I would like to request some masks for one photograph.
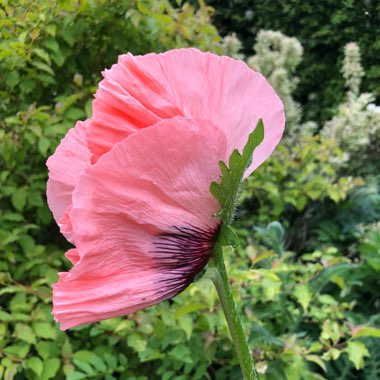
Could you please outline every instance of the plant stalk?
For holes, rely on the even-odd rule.
[[[228,280],[227,273],[224,261],[222,246],[219,241],[215,243],[213,255],[209,262],[209,275],[215,286],[222,305],[223,309],[235,347],[242,372],[244,380],[258,380],[258,376],[254,364],[253,359],[246,340],[240,318],[233,297],[230,285]]]

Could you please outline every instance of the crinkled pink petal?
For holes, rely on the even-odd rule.
[[[55,319],[60,322],[62,329],[115,316],[127,314],[170,298],[183,290],[206,264],[210,255],[219,221],[214,215],[220,207],[209,191],[210,183],[220,175],[218,161],[226,159],[227,140],[221,130],[207,121],[176,117],[158,123],[150,128],[143,129],[117,144],[82,174],[73,195],[73,208],[70,215],[76,241],[75,264],[70,272],[60,274],[60,280],[54,285],[53,298]]]
[[[241,151],[247,141],[249,133],[254,129],[259,119],[263,119],[265,131],[264,142],[255,150],[252,163],[246,175],[250,173],[268,158],[280,140],[283,133],[285,122],[283,104],[274,91],[262,75],[253,71],[243,62],[190,48],[172,50],[162,54],[151,54],[134,57],[130,54],[120,56],[118,63],[105,73],[95,100],[93,104],[94,115],[87,133],[87,137],[94,161],[111,149],[114,143],[123,139],[140,128],[151,126],[158,120],[180,115],[191,118],[208,120],[214,125],[222,129],[227,136],[229,155],[235,147]],[[138,120],[133,119],[134,114]]]
[[[73,264],[76,264],[79,260],[79,255],[76,248],[72,248],[74,249],[71,249],[65,253],[66,258]]]
[[[68,207],[67,207],[65,212],[60,220],[59,219],[58,225],[60,229],[60,232],[65,236],[68,241],[73,243],[74,245],[75,243],[75,233],[72,225],[70,216],[72,208],[72,204]]]
[[[103,72],[104,79],[100,82],[93,104],[93,116],[89,123],[89,129],[87,135],[89,147],[93,154],[93,163],[102,155],[109,151],[115,143],[124,139],[130,134],[135,132],[142,128],[153,125],[160,120],[182,115],[181,111],[174,105],[167,88],[147,72],[141,70],[135,57],[130,54],[120,56],[117,64],[113,65],[111,69]]]
[[[118,316],[129,314],[161,302],[178,294],[184,288],[168,288],[165,284],[170,278],[164,278],[159,275],[156,270],[149,270],[141,268],[132,273],[119,272],[107,277],[99,277],[79,278],[66,282],[66,273],[60,274],[60,280],[57,284],[53,285],[54,303],[53,314],[56,321],[60,323],[60,328],[63,330],[76,326]]]
[[[48,159],[47,164],[49,171],[49,178],[47,184],[47,199],[49,207],[55,219],[59,225],[66,211],[72,205],[72,194],[80,175],[90,164],[91,154],[87,147],[85,139],[86,123],[78,121],[75,128],[70,129],[64,139],[63,139],[53,155]]]

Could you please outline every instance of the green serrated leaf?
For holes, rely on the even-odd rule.
[[[15,336],[24,342],[32,344],[36,342],[36,337],[32,330],[30,326],[26,325],[27,324],[18,323],[15,327]]]
[[[49,343],[44,341],[39,341],[36,345],[36,349],[40,357],[45,360],[52,356],[51,353],[51,348]]]
[[[54,77],[54,72],[50,66],[42,62],[38,61],[32,61],[31,64],[42,71],[46,72],[52,76]]]
[[[88,376],[86,374],[79,372],[75,371],[68,374],[66,379],[69,380],[77,380],[86,379]]]
[[[47,339],[52,339],[52,340],[56,339],[57,333],[56,327],[47,322],[37,322],[33,324],[33,329],[36,335],[36,336]]]
[[[212,194],[218,201],[221,207],[219,215],[223,222],[223,224],[227,226],[231,224],[238,200],[240,189],[244,176],[246,170],[252,162],[252,156],[254,151],[263,140],[264,136],[264,128],[262,120],[260,119],[255,129],[249,136],[248,141],[243,150],[241,155],[236,148],[232,153],[229,160],[229,164],[228,168],[223,161],[220,161],[221,177],[220,183],[214,182],[211,183],[210,190]]]
[[[298,284],[294,289],[293,295],[302,306],[304,311],[305,313],[312,299],[313,295],[311,290],[309,286],[305,284]]]
[[[380,329],[375,327],[369,326],[360,326],[352,334],[354,338],[365,337],[373,337],[380,338]]]
[[[74,358],[73,361],[73,362],[75,365],[77,367],[85,373],[89,375],[93,375],[95,373],[94,370],[87,362],[79,360]]]
[[[45,156],[49,148],[51,143],[49,139],[43,138],[38,142],[38,148],[43,157],[44,156]]]
[[[67,338],[62,346],[62,351],[61,349],[62,355],[62,357],[68,361],[71,358],[72,354],[72,346],[69,339]]]
[[[19,82],[20,81],[20,77],[18,73],[15,71],[13,72],[7,73],[5,76],[5,81],[8,86],[12,88],[16,86]]]
[[[27,192],[25,188],[18,188],[20,189],[16,189],[12,194],[11,198],[13,206],[19,211],[22,211],[24,208],[26,204],[27,194]]]
[[[18,358],[25,358],[29,352],[30,348],[30,345],[28,344],[22,343],[14,345],[5,347],[4,350],[5,353],[10,355],[14,355]]]
[[[44,50],[39,48],[35,48],[34,50],[33,48],[33,53],[35,54],[42,59],[47,63],[50,65],[51,61],[50,60],[49,54]]]
[[[234,248],[237,247],[238,243],[239,243],[239,239],[236,233],[229,226],[223,225],[222,224],[220,231],[220,236],[222,237],[221,244],[224,246],[230,246]]]
[[[317,355],[306,355],[305,358],[308,361],[310,361],[316,364],[321,368],[322,368],[324,372],[327,372],[326,364],[325,363],[322,359],[322,358]]]
[[[108,367],[112,369],[116,369],[117,367],[117,360],[115,356],[107,353],[104,353],[103,357],[105,361],[106,362]],[[146,341],[145,344],[146,346]]]
[[[98,356],[94,355],[90,360],[89,362],[99,371],[101,372],[105,372],[107,369],[107,367],[104,361]]]
[[[189,314],[185,314],[178,318],[178,323],[182,330],[185,332],[187,339],[190,339],[192,334],[193,328],[193,321],[190,315]]]
[[[44,363],[43,369],[40,380],[47,380],[55,378],[55,376],[61,366],[60,361],[58,358],[49,358],[51,359],[47,359]]]
[[[127,344],[136,351],[139,352],[144,351],[146,347],[146,342],[141,335],[140,335],[136,333],[133,333],[129,335],[127,339]]]
[[[12,321],[12,317],[11,314],[7,313],[8,312],[2,311],[0,309],[0,321],[2,321],[7,322]]]
[[[32,358],[28,358],[25,362],[26,367],[31,369],[37,376],[41,376],[41,375],[43,368],[43,363],[41,359],[37,357],[30,357]]]
[[[158,359],[165,357],[165,356],[161,351],[149,348],[142,352],[138,354],[141,362],[145,362]]]
[[[357,370],[363,368],[364,364],[364,357],[368,357],[370,356],[368,350],[364,344],[364,343],[357,341],[352,341],[347,344],[347,346],[345,350],[347,352],[349,359],[354,365]]]
[[[177,318],[181,317],[181,316],[195,311],[207,309],[207,305],[202,303],[187,303],[182,306],[177,308],[175,312],[175,318]]]
[[[180,344],[175,347],[169,352],[169,356],[182,362],[188,363],[192,363],[191,353],[188,347],[182,344]]]

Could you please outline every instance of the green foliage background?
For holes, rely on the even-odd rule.
[[[163,0],[81,1],[0,1],[0,345],[0,380],[91,379],[177,379],[240,379],[241,375],[221,308],[211,283],[205,279],[193,284],[183,293],[172,300],[135,314],[61,332],[51,318],[51,284],[57,280],[57,272],[71,268],[63,253],[69,246],[61,236],[46,205],[45,190],[47,175],[45,161],[77,119],[89,117],[91,113],[91,100],[102,70],[115,62],[118,55],[127,51],[137,54],[190,46],[223,54],[226,45],[211,22],[212,9],[200,2],[195,7]],[[342,154],[333,142],[316,135],[298,139],[291,144],[283,143],[268,162],[261,167],[248,182],[242,195],[242,206],[237,213],[236,230],[241,244],[235,253],[226,251],[233,291],[241,311],[244,325],[262,379],[375,379],[380,377],[379,310],[380,230],[371,226],[380,216],[379,188],[377,179],[344,177],[329,163],[329,156]],[[325,68],[314,62],[309,71],[301,70],[300,94],[317,91],[314,80],[324,76]],[[307,110],[310,114],[330,112],[331,104],[318,98]],[[257,29],[270,17],[280,22],[283,18],[263,12],[258,5],[254,20]],[[374,37],[364,55],[369,56],[378,50],[379,39]],[[325,35],[324,42],[332,51],[344,44],[337,36],[331,44]],[[304,5],[294,4],[294,14],[302,14]],[[352,17],[343,6],[340,14],[342,19]],[[360,31],[351,30],[352,37],[364,38]],[[368,80],[369,87],[378,92],[374,80]],[[313,60],[312,54],[307,53],[304,66]],[[332,83],[342,81],[333,70]],[[218,18],[224,8],[215,3]],[[374,68],[368,78],[379,78]],[[327,28],[319,24],[320,33]],[[267,4],[273,12],[280,12]]]

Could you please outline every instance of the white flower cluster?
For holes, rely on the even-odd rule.
[[[338,168],[343,169],[351,174],[369,175],[379,173],[380,165],[380,107],[375,104],[375,98],[373,94],[369,93],[360,93],[361,78],[365,75],[360,62],[360,50],[356,43],[348,43],[345,48],[345,56],[342,69],[348,91],[345,101],[339,105],[337,115],[325,124],[322,131],[322,135],[335,141],[345,154],[343,160],[331,161]]]
[[[351,42],[345,45],[344,52],[344,57],[342,71],[343,76],[346,81],[346,85],[351,93],[358,95],[359,94],[361,81],[365,73],[361,65],[361,58],[359,46],[355,42]]]
[[[244,59],[244,55],[240,53],[240,52],[242,48],[242,44],[240,40],[237,37],[235,33],[230,34],[224,37],[221,44],[223,50],[223,54],[227,55],[233,58],[238,60],[242,60]]]
[[[303,49],[299,41],[295,38],[288,37],[280,32],[268,30],[263,32],[263,30],[258,33],[256,45],[254,45],[255,55],[248,58],[247,63],[253,69],[262,73],[276,90],[283,102],[285,106],[287,125],[294,126],[298,124],[301,118],[301,112],[300,105],[294,101],[292,94],[298,83],[298,79],[294,74],[296,68],[302,59]]]

